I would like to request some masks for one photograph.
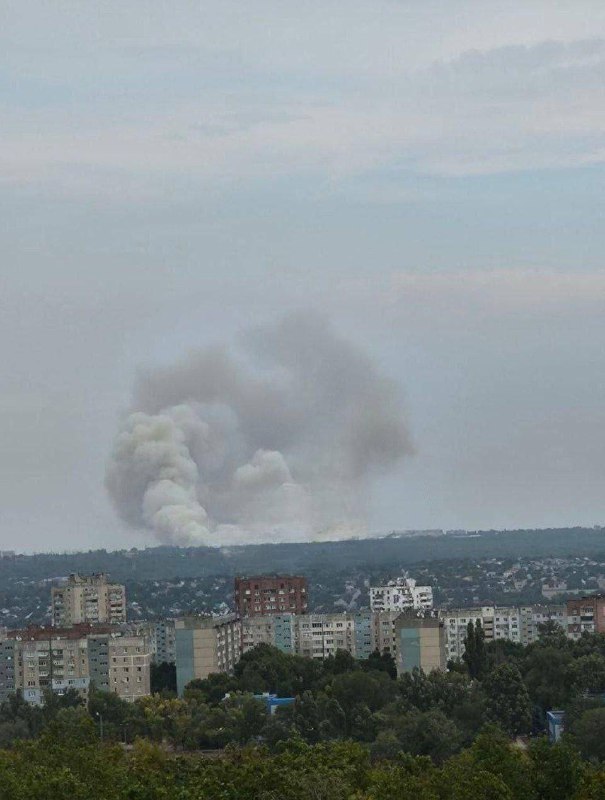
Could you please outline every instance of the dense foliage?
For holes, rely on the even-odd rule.
[[[374,654],[365,661],[356,661],[344,651],[322,662],[286,654],[264,644],[244,655],[232,676],[222,674],[191,682],[182,699],[166,689],[132,705],[114,695],[93,691],[85,709],[74,692],[58,697],[48,694],[44,708],[32,707],[16,695],[0,707],[0,794],[1,798],[179,798],[350,798],[354,800],[380,800],[393,797],[437,800],[485,798],[552,800],[605,798],[605,704],[605,635],[584,635],[578,642],[569,641],[554,624],[543,625],[540,642],[526,647],[502,641],[487,644],[479,627],[468,628],[469,656],[445,672],[405,674],[397,678],[391,657]],[[543,737],[547,709],[566,708],[569,728],[561,744],[550,746]],[[258,695],[266,691],[296,698],[295,703],[271,715]],[[168,685],[174,676],[163,668],[156,678]]]
[[[605,773],[581,760],[576,752],[566,744],[551,746],[540,739],[522,751],[496,730],[481,733],[469,748],[437,765],[427,757],[401,753],[389,759],[374,759],[363,745],[349,741],[324,742],[312,745],[295,738],[272,751],[257,745],[228,749],[215,758],[202,754],[173,754],[145,740],[138,740],[131,749],[109,743],[100,745],[92,722],[82,709],[62,709],[37,740],[18,743],[13,749],[0,751],[0,795],[7,800],[173,800],[389,800],[593,800],[604,797]]]

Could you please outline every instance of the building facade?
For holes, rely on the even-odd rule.
[[[176,660],[175,629],[175,625],[174,620],[158,620],[160,621],[140,622],[131,622],[121,628],[124,634],[143,636],[148,640],[152,661],[157,664],[166,663],[174,664]]]
[[[353,614],[308,614],[294,617],[294,635],[295,651],[300,655],[311,658],[322,660],[330,656],[334,656],[338,650],[344,650],[356,656],[355,621]]]
[[[110,691],[129,702],[150,694],[150,654],[148,644],[144,637],[123,636],[102,626],[77,626],[67,629],[32,628],[22,631],[11,631],[6,639],[0,643],[0,701],[20,690],[26,702],[41,705],[46,691],[62,694],[71,689],[75,690],[86,700],[91,684],[101,691]]]
[[[150,675],[151,653],[145,638],[136,636],[122,636],[118,637],[108,636],[108,668],[107,673],[109,691],[118,695],[121,699],[132,702],[139,698],[150,694]]]
[[[242,624],[236,614],[217,618],[192,617],[176,620],[175,629],[177,690],[180,697],[189,682],[195,679],[204,679],[213,673],[231,673],[235,665],[240,660],[242,649]]]
[[[121,624],[126,622],[126,596],[125,587],[119,584],[110,583],[106,574],[81,575],[72,573],[64,584],[51,588],[52,622],[55,627],[65,628],[84,623],[95,624]]]
[[[396,649],[395,659],[398,675],[418,669],[428,673],[434,670],[446,670],[446,648],[444,626],[442,621],[434,617],[418,617],[402,614],[396,620],[394,626],[395,631]]]
[[[539,636],[539,625],[550,620],[557,622],[565,631],[567,627],[567,611],[565,606],[558,605],[512,606],[501,607],[489,605],[471,608],[443,610],[438,614],[444,624],[447,655],[448,659],[456,660],[461,658],[464,653],[468,622],[480,623],[483,629],[486,641],[504,639],[526,645],[536,641]]]
[[[576,598],[568,600],[566,609],[568,626],[567,628],[568,634],[572,639],[579,639],[584,632],[591,633],[605,633],[605,595],[595,595]]]
[[[418,586],[415,580],[410,578],[399,578],[382,586],[371,587],[369,591],[370,597],[370,609],[377,612],[386,611],[430,610],[433,606],[433,594],[431,586]]]
[[[358,659],[367,659],[374,650],[394,655],[396,647],[394,632],[394,622],[400,612],[380,612],[360,611],[323,614],[284,614],[269,616],[242,618],[242,650],[246,652],[261,643],[269,644],[283,651],[317,659],[322,659],[335,655],[338,650],[345,650]]]
[[[307,578],[300,576],[258,576],[249,578],[236,577],[235,581],[234,594],[235,606],[241,618],[285,613],[300,614],[306,613],[308,608],[308,591]]]

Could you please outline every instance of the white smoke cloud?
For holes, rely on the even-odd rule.
[[[106,486],[120,516],[133,526],[151,529],[160,542],[179,544],[217,544],[316,537],[339,538],[363,529],[366,503],[372,476],[412,451],[397,390],[393,383],[381,374],[369,358],[336,335],[324,318],[311,314],[295,314],[284,318],[278,324],[248,332],[241,349],[209,348],[196,351],[172,367],[155,370],[141,377],[135,389],[132,413],[126,418],[116,438],[107,469]]]

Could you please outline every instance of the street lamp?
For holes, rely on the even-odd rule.
[[[100,712],[96,712],[96,716],[99,720],[100,734],[100,738],[101,742],[103,741],[104,737],[103,722],[103,718]]]

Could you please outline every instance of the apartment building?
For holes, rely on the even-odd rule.
[[[568,636],[573,639],[579,639],[584,632],[591,633],[605,633],[605,595],[596,595],[576,598],[568,600],[566,608],[567,612],[567,620],[568,624],[567,629]]]
[[[106,574],[83,575],[73,574],[62,585],[53,587],[51,591],[52,621],[54,627],[66,628],[84,623],[95,624],[120,624],[126,622],[126,598],[125,587],[119,584],[110,583]]]
[[[456,609],[441,611],[439,615],[444,624],[447,655],[448,659],[460,659],[464,653],[468,622],[480,622],[483,628],[486,641],[504,639],[526,645],[538,639],[540,623],[551,620],[555,621],[565,629],[567,617],[566,606],[543,605],[516,607],[501,607],[488,605],[474,608]]]
[[[70,689],[76,690],[86,699],[92,683],[100,690],[112,691],[124,700],[131,701],[150,694],[150,655],[147,641],[142,637],[124,637],[107,627],[79,625],[68,629],[31,628],[24,631],[11,631],[0,644],[0,701],[20,690],[25,700],[36,705],[42,704],[45,691],[50,690],[61,695]]]
[[[521,643],[525,645],[530,644],[538,640],[539,636],[539,626],[544,623],[551,621],[556,623],[567,633],[567,606],[563,604],[560,605],[544,604],[542,605],[524,606],[520,608],[521,632]]]
[[[150,648],[154,662],[159,664],[164,663],[176,663],[175,625],[173,620],[164,620],[151,624],[150,630]]]
[[[108,658],[107,683],[109,691],[116,694],[124,700],[132,702],[139,698],[150,694],[150,674],[151,654],[144,638],[136,636],[122,636],[116,637],[108,636]]]
[[[371,637],[372,651],[377,651],[383,654],[389,654],[395,657],[397,650],[397,641],[395,633],[395,622],[402,613],[399,611],[388,610],[386,611],[370,613]]]
[[[355,620],[352,614],[310,614],[294,617],[294,623],[295,627],[294,636],[296,652],[300,655],[316,659],[323,659],[336,654],[337,650],[344,650],[354,655],[356,654]]]
[[[384,611],[430,610],[433,606],[433,597],[432,586],[418,586],[415,580],[410,578],[399,578],[381,586],[371,587],[369,591],[370,597],[370,609],[377,612]]]
[[[288,614],[243,618],[242,623],[242,650],[246,652],[261,643],[270,644],[283,651],[321,660],[335,654],[337,650],[345,650],[358,659],[365,659],[374,651],[394,654],[396,647],[394,632],[394,620],[399,616],[399,612],[379,612],[362,611],[325,614],[308,614],[300,615]]]
[[[230,673],[240,658],[242,650],[242,624],[236,614],[217,618],[207,617],[192,617],[175,620],[175,627],[177,687],[178,695],[182,695],[187,684],[194,679],[204,679],[213,673]]]
[[[248,578],[237,577],[235,581],[234,594],[235,606],[241,618],[247,617],[288,613],[299,614],[305,614],[308,608],[308,593],[307,578],[300,576],[259,576]]]
[[[170,663],[174,664],[176,660],[175,627],[174,620],[159,620],[161,621],[139,622],[131,622],[121,627],[123,634],[143,636],[148,640],[152,661],[157,664],[166,663]]]
[[[241,620],[242,630],[242,651],[246,652],[261,644],[267,644],[273,646],[277,646],[276,637],[276,629],[275,625],[278,615],[262,615],[260,616],[246,617]],[[291,632],[290,639],[290,645],[292,645],[292,623],[290,619],[291,615],[283,615],[288,617],[289,627]],[[292,652],[292,647],[288,648],[279,648],[288,652]]]
[[[398,675],[418,669],[428,673],[435,669],[443,671],[446,667],[446,646],[444,626],[442,621],[434,617],[419,617],[402,614],[395,620],[394,626],[396,645],[396,651],[395,658]]]

